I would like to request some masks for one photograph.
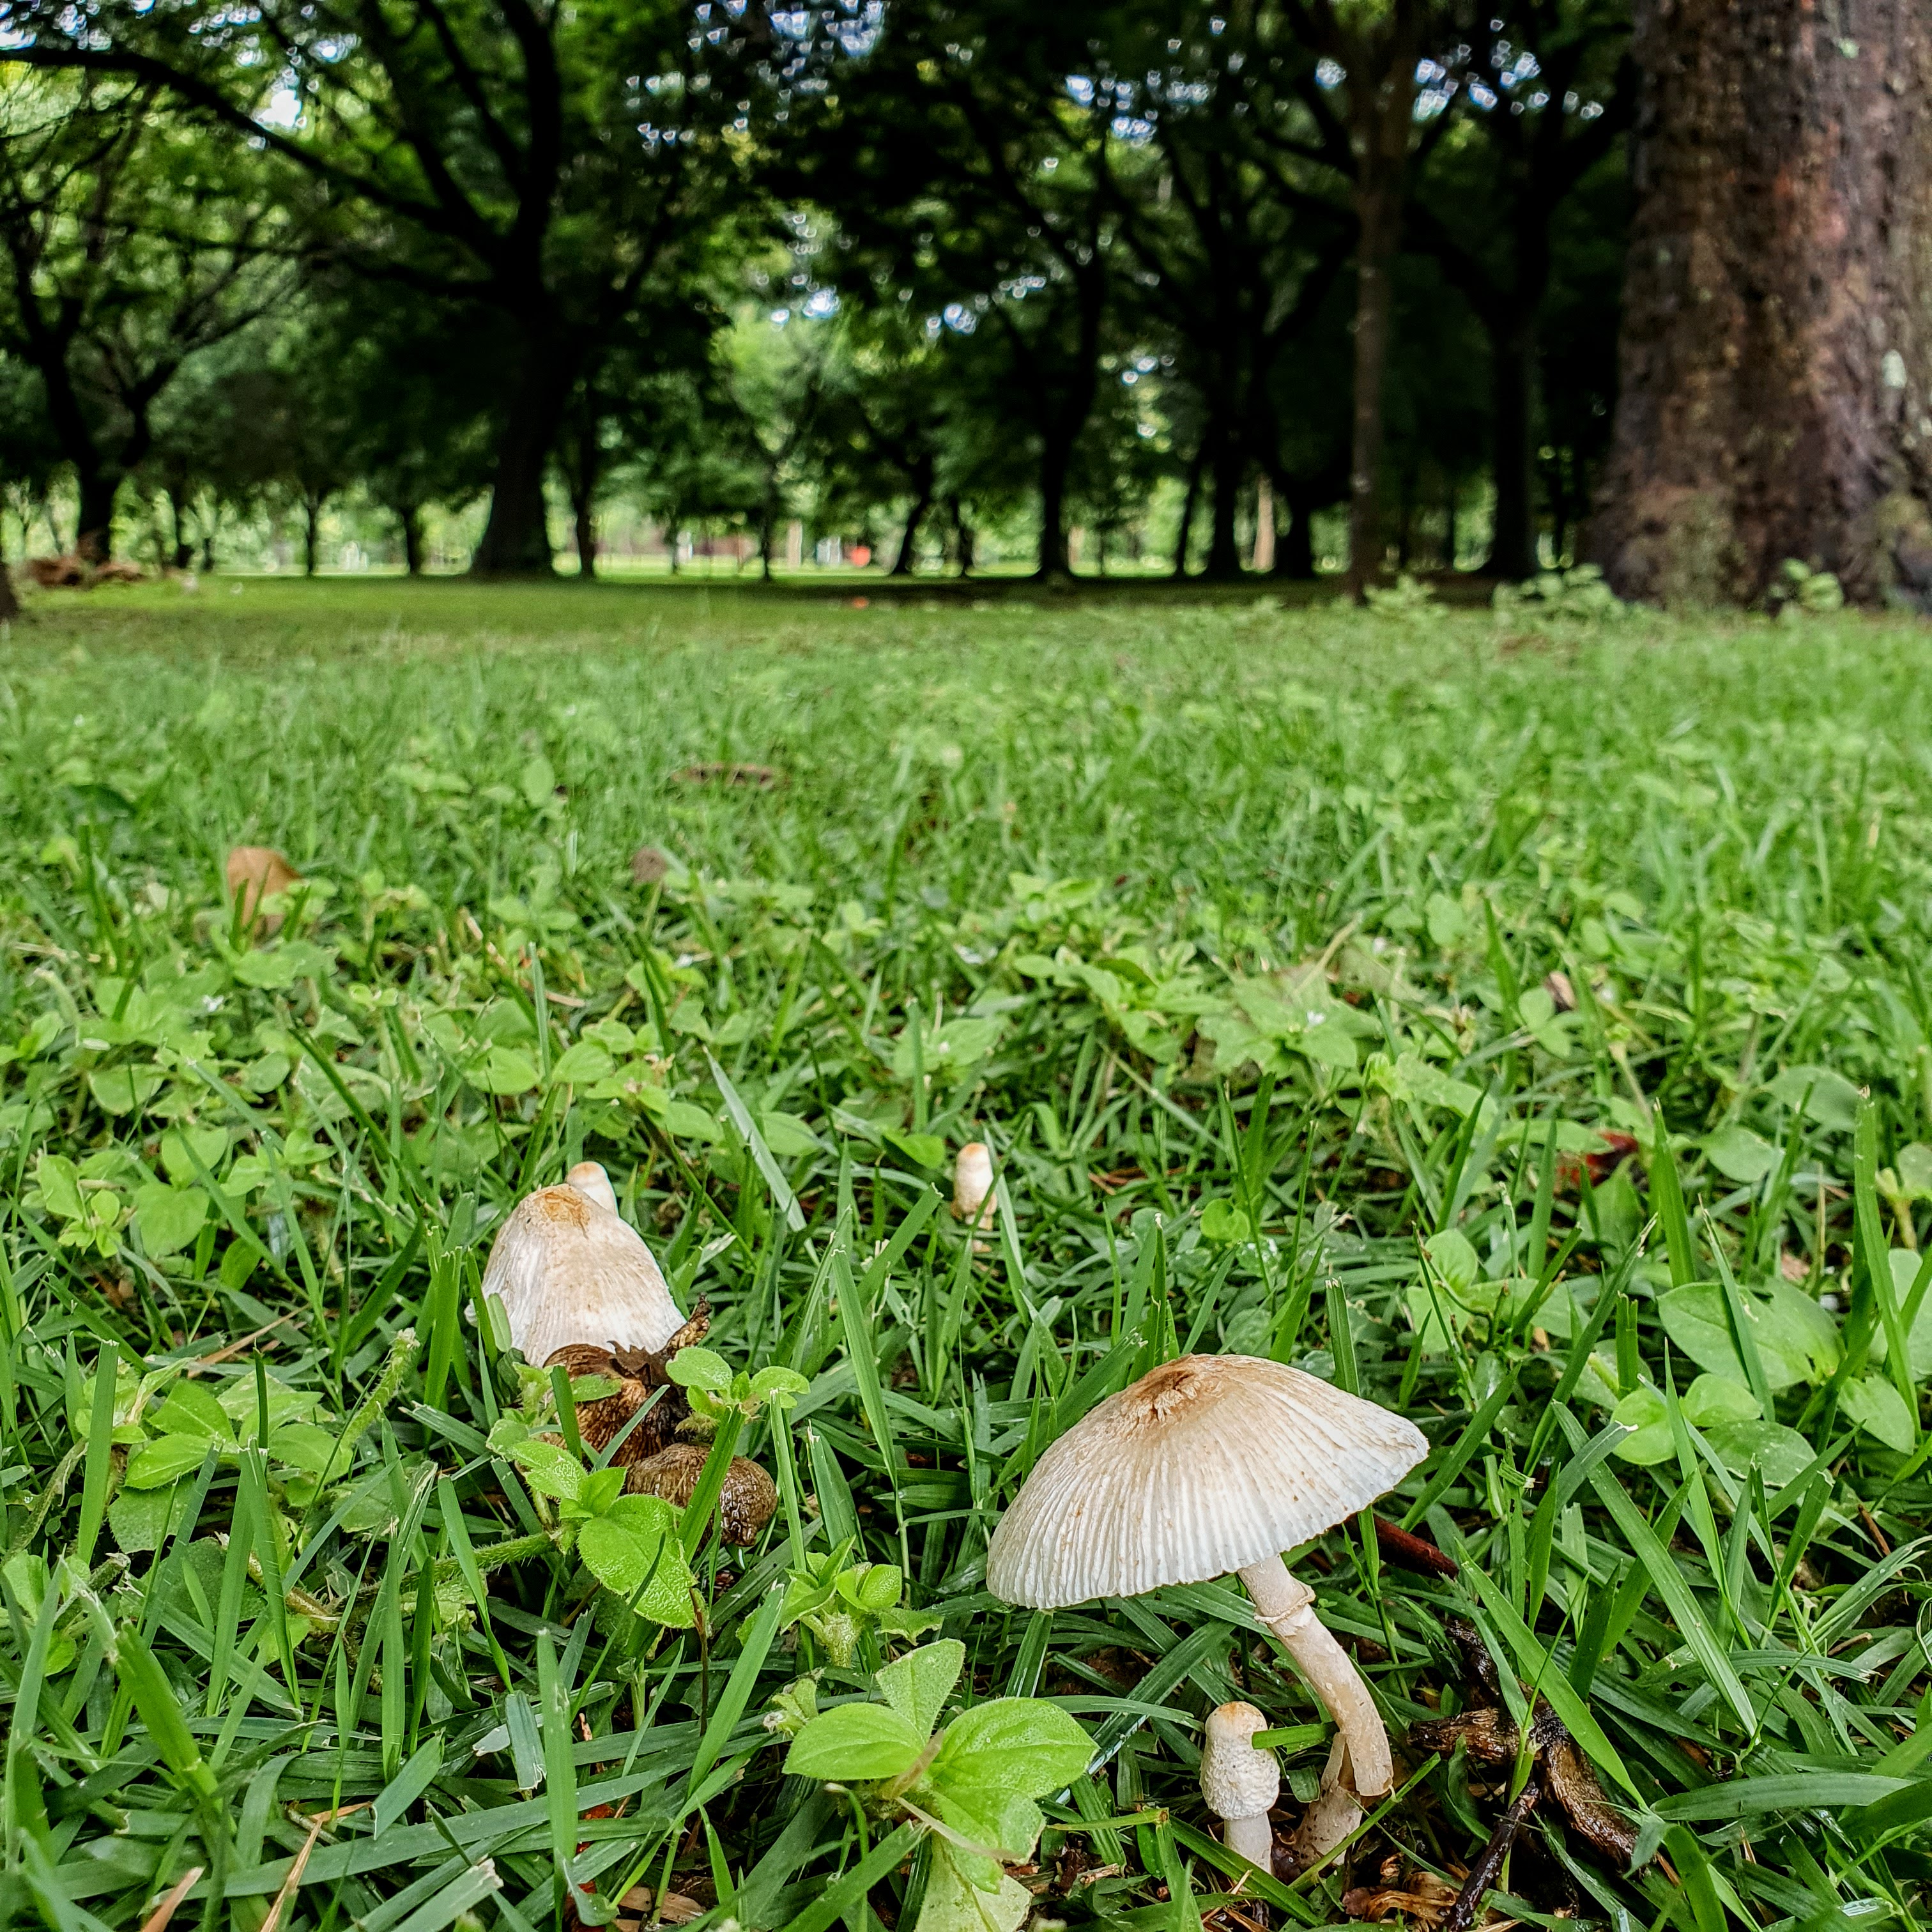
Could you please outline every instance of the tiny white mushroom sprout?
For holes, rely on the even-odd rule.
[[[512,1343],[533,1366],[544,1366],[559,1349],[573,1345],[658,1352],[664,1348],[685,1322],[643,1238],[618,1214],[615,1192],[602,1166],[586,1161],[572,1168],[563,1184],[538,1190],[519,1202],[496,1238],[482,1284],[483,1297],[500,1296],[509,1322]]]
[[[954,1173],[955,1187],[951,1211],[956,1218],[968,1222],[976,1229],[991,1228],[997,1209],[997,1196],[994,1189],[994,1172],[989,1150],[985,1143],[975,1141],[962,1145],[956,1158]]]
[[[1256,1706],[1239,1701],[1222,1704],[1208,1716],[1199,1766],[1200,1788],[1209,1810],[1222,1821],[1224,1840],[1228,1848],[1266,1872],[1272,1873],[1272,1828],[1269,1815],[1280,1795],[1279,1763],[1272,1751],[1257,1748],[1252,1742],[1256,1733],[1268,1728],[1268,1719]]]
[[[1239,1574],[1262,1622],[1280,1642],[1336,1723],[1347,1753],[1348,1780],[1360,1797],[1378,1797],[1391,1787],[1394,1768],[1385,1726],[1355,1664],[1313,1612],[1313,1592],[1289,1573],[1280,1556],[1360,1511],[1398,1483],[1429,1452],[1426,1438],[1408,1420],[1298,1370],[1269,1360],[1239,1356],[1188,1355],[1163,1364],[1099,1405],[1047,1448],[994,1532],[988,1555],[987,1587],[1004,1601],[1042,1610]]]

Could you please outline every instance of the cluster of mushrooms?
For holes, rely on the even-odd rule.
[[[599,1454],[622,1434],[611,1463],[625,1468],[626,1493],[657,1495],[681,1508],[691,1498],[709,1455],[682,1389],[669,1378],[666,1366],[679,1350],[702,1341],[709,1328],[709,1312],[700,1302],[688,1321],[677,1308],[646,1244],[620,1215],[612,1184],[602,1166],[587,1161],[572,1168],[562,1184],[534,1191],[518,1204],[495,1239],[482,1282],[483,1298],[499,1297],[508,1320],[512,1344],[529,1363],[548,1368],[562,1365],[572,1380],[592,1377],[615,1384],[614,1391],[578,1404],[577,1424],[586,1447]],[[748,1458],[733,1457],[719,1498],[720,1534],[725,1542],[743,1547],[754,1544],[776,1510],[777,1491],[767,1472]]]
[[[1190,1355],[1164,1364],[1096,1407],[1046,1449],[990,1542],[987,1587],[1004,1600],[1042,1610],[1238,1574],[1261,1623],[1280,1643],[1338,1727],[1318,1794],[1296,1829],[1291,1851],[1298,1869],[1319,1863],[1345,1842],[1363,1819],[1362,1801],[1382,1797],[1394,1783],[1387,1728],[1352,1660],[1315,1613],[1313,1592],[1288,1572],[1280,1556],[1363,1510],[1400,1481],[1428,1453],[1426,1438],[1408,1420],[1288,1366],[1249,1357]],[[1268,1721],[1251,1704],[1232,1702],[1209,1716],[1200,1766],[1201,1789],[1231,1849],[1265,1871],[1272,1871],[1271,1811],[1280,1792],[1276,1760],[1252,1742]]]
[[[1344,1843],[1394,1781],[1390,1746],[1381,1714],[1352,1658],[1315,1613],[1313,1593],[1285,1567],[1281,1556],[1370,1507],[1422,1460],[1430,1445],[1408,1420],[1292,1368],[1258,1358],[1191,1355],[1164,1364],[1093,1410],[1046,1450],[991,1538],[986,1582],[1003,1601],[1043,1610],[1238,1574],[1262,1625],[1277,1640],[1337,1726],[1320,1791],[1294,1833],[1289,1853],[1298,1869],[1320,1863]],[[628,1491],[688,1502],[707,1456],[666,1364],[707,1332],[708,1312],[680,1313],[646,1244],[621,1216],[605,1170],[589,1162],[520,1202],[494,1242],[482,1288],[502,1299],[514,1344],[529,1362],[615,1382],[616,1391],[579,1404],[578,1424],[586,1444],[600,1452],[652,1404],[618,1446]],[[1280,1771],[1273,1754],[1252,1742],[1268,1721],[1252,1705],[1231,1702],[1209,1715],[1200,1764],[1201,1789],[1231,1850],[1270,1872]],[[754,1542],[775,1510],[776,1492],[765,1470],[736,1457],[721,1496],[721,1534],[741,1546]],[[976,1230],[990,1222],[994,1200],[990,1158],[976,1143],[961,1159],[954,1211]]]

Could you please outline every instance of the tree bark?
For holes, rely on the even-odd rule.
[[[958,574],[962,579],[970,576],[975,565],[976,536],[974,528],[965,519],[959,499],[956,496],[951,501],[951,513],[955,532],[955,547]]]
[[[1509,580],[1533,576],[1538,567],[1534,513],[1533,424],[1535,334],[1533,317],[1517,317],[1491,331],[1492,464],[1496,494],[1492,544],[1487,566],[1490,574]]]
[[[933,460],[929,454],[924,458],[915,476],[915,494],[906,518],[897,555],[889,573],[891,577],[910,576],[916,569],[917,538],[934,498]]]
[[[1853,598],[1932,607],[1932,24],[1922,0],[1845,0],[1827,10],[1805,0],[1637,0],[1634,46],[1642,78],[1634,158],[1638,202],[1630,242],[1614,442],[1588,547],[1623,596],[1692,606],[1754,601],[1788,557],[1835,572]]]
[[[586,579],[593,579],[596,574],[596,561],[598,544],[593,498],[589,490],[580,490],[573,494],[574,531],[578,558],[578,575]]]
[[[1276,578],[1293,581],[1310,581],[1317,576],[1311,522],[1316,505],[1313,499],[1306,494],[1282,488],[1277,484],[1277,502],[1288,512],[1285,525],[1279,522],[1273,574]]]
[[[1375,63],[1380,73],[1363,74],[1361,90],[1352,94],[1352,116],[1360,134],[1354,195],[1358,226],[1350,483],[1348,591],[1358,602],[1382,566],[1383,542],[1379,475],[1384,429],[1384,386],[1393,320],[1393,272],[1400,244],[1408,146],[1412,121],[1420,28],[1418,0],[1396,0],[1386,58]],[[1357,57],[1367,67],[1366,48]]]
[[[544,488],[549,456],[556,438],[573,378],[568,358],[547,328],[531,328],[514,394],[499,435],[490,506],[484,532],[472,560],[471,574],[479,576],[549,575],[553,569]]]
[[[1064,578],[1072,574],[1065,509],[1067,483],[1072,458],[1072,439],[1058,433],[1058,425],[1050,426],[1043,437],[1040,469],[1041,515],[1036,574],[1043,580]]]
[[[95,566],[109,560],[112,554],[114,512],[120,478],[118,473],[94,468],[80,471],[77,476],[79,514],[75,553]]]
[[[172,566],[177,572],[186,572],[192,565],[194,553],[192,542],[187,533],[183,508],[183,491],[171,488],[168,492],[172,530]]]
[[[1214,434],[1213,483],[1210,544],[1204,573],[1209,580],[1221,581],[1238,580],[1243,574],[1236,529],[1244,466],[1240,442],[1224,422]]]
[[[424,566],[424,544],[422,506],[410,503],[400,507],[397,512],[400,528],[406,574],[412,578],[422,574]]]
[[[1193,525],[1208,446],[1204,436],[1189,465],[1181,512],[1176,533],[1172,574],[1175,580],[1185,580],[1188,575],[1188,564]]]
[[[308,496],[304,501],[304,546],[305,575],[312,578],[318,574],[319,524],[322,504],[322,500]]]

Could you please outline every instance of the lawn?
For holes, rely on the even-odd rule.
[[[1526,1778],[1538,1802],[1492,1878],[1506,1916],[1721,1928],[1913,1918],[1932,1865],[1932,1659],[1925,1646],[1932,1210],[1932,729],[1924,628],[1843,615],[1784,623],[1289,609],[1266,596],[885,596],[698,585],[534,587],[218,580],[38,602],[0,651],[0,1429],[7,1731],[0,1920],[134,1928],[175,1894],[174,1924],[416,1932],[647,1920],[654,1894],[712,1926],[1009,1932],[1017,1918],[1190,1931],[1237,1888],[1227,1926],[1438,1916]],[[1388,1721],[1396,1781],[1339,1859],[1294,1878],[1255,1873],[1214,1836],[1196,1776],[1205,1714],[1241,1696],[1280,1744],[1283,1843],[1329,1755],[1325,1716],[1231,1580],[1031,1612],[988,1593],[987,1537],[1048,1444],[1106,1395],[1184,1352],[1271,1356],[1408,1415],[1430,1453],[1379,1508],[1290,1554]],[[583,1160],[601,1162],[683,1307],[709,1304],[708,1375],[788,1369],[694,1404],[778,1482],[779,1508],[752,1548],[720,1547],[701,1502],[632,1523],[638,1587],[559,1382],[519,1364],[481,1274],[509,1208]],[[224,860],[238,844],[278,848],[299,872],[272,934],[229,902]],[[956,1154],[978,1140],[997,1166],[996,1213],[977,1232],[947,1213]]]

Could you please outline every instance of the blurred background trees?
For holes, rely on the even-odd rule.
[[[1926,34],[1905,0],[1868,0],[1868,26],[1828,38],[1796,0],[844,0],[791,9],[746,0],[266,0],[245,10],[109,0],[0,0],[0,495],[31,546],[208,568],[230,544],[308,569],[338,560],[340,526],[410,571],[462,561],[481,573],[580,570],[649,544],[674,569],[703,551],[768,572],[863,550],[892,574],[1024,565],[1044,578],[1149,568],[1213,579],[1462,569],[1511,579],[1598,554],[1638,593],[1751,598],[1786,554],[1834,569],[1871,598],[1932,588],[1927,308],[1910,266],[1927,258]],[[1697,171],[1712,139],[1731,142],[1766,185],[1792,152],[1807,226],[1762,234],[1764,195]],[[1757,287],[1780,276],[1802,339],[1761,340]],[[1887,339],[1868,356],[1848,337],[1876,314]],[[1843,124],[1857,136],[1834,161],[1820,130]]]

